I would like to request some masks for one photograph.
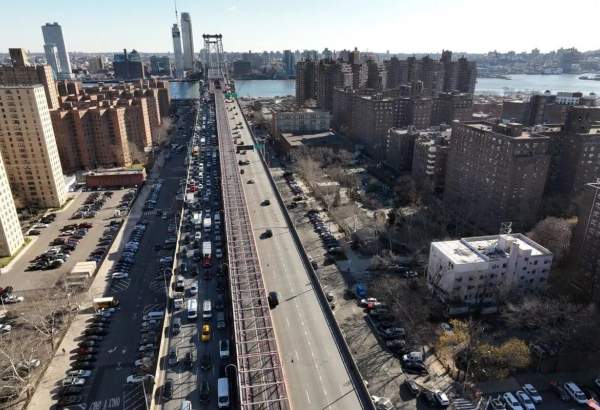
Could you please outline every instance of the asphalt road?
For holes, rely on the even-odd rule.
[[[101,343],[95,374],[87,399],[87,410],[121,409],[128,410],[146,408],[146,398],[141,384],[125,385],[127,376],[135,373],[134,362],[141,356],[138,352],[142,319],[143,314],[152,310],[163,310],[166,305],[164,280],[158,269],[158,261],[161,256],[171,255],[173,251],[154,251],[154,245],[162,243],[167,236],[172,235],[168,231],[168,225],[175,222],[175,215],[179,210],[180,204],[176,201],[179,179],[186,175],[185,158],[185,151],[173,153],[161,170],[160,177],[163,181],[156,208],[167,211],[169,216],[166,220],[156,216],[154,212],[149,212],[141,219],[149,222],[139,248],[130,276],[130,280],[112,282],[107,295],[119,297],[121,307],[113,317],[109,328],[110,332]],[[170,142],[183,143],[191,136],[191,130],[183,130]]]
[[[15,294],[27,294],[23,292],[39,289],[54,287],[57,281],[69,271],[76,262],[85,261],[96,247],[97,243],[109,221],[113,218],[114,211],[127,190],[115,190],[113,196],[109,198],[94,218],[86,219],[70,219],[73,213],[80,207],[91,192],[77,192],[66,208],[58,212],[55,221],[46,228],[41,229],[41,234],[31,238],[35,241],[29,245],[14,263],[8,272],[0,275],[0,287],[13,286]],[[60,228],[69,224],[82,223],[89,222],[94,225],[81,240],[64,265],[57,269],[49,270],[26,271],[30,261],[50,248],[50,242],[60,235]],[[106,191],[99,191],[101,194]]]
[[[185,229],[181,237],[192,236],[201,231],[202,238],[199,245],[201,250],[201,242],[208,240],[212,241],[213,263],[210,268],[203,268],[201,262],[183,256],[188,249],[194,249],[192,244],[180,245],[180,255],[176,272],[180,272],[181,264],[186,264],[189,272],[184,275],[186,292],[183,308],[173,312],[173,318],[180,317],[182,326],[179,334],[170,333],[169,351],[175,348],[178,360],[177,364],[167,365],[166,379],[172,379],[174,386],[172,399],[162,403],[162,409],[178,410],[183,399],[191,401],[194,409],[208,409],[216,408],[217,393],[217,378],[225,376],[225,366],[229,363],[229,359],[219,359],[219,340],[229,339],[229,325],[224,329],[216,329],[216,316],[219,311],[214,305],[218,294],[216,273],[222,260],[215,257],[216,247],[223,249],[223,239],[217,241],[213,222],[213,233],[207,234],[200,229]],[[197,201],[202,204],[203,219],[208,208],[213,216],[222,206],[220,191],[218,156],[216,162],[212,163],[212,153],[218,144],[216,138],[211,140],[210,136],[216,134],[214,121],[195,139],[198,145],[200,136],[206,137],[207,147],[198,157],[200,162],[204,163],[204,185]],[[198,315],[197,320],[187,320],[186,302],[192,298],[197,299]],[[204,300],[210,300],[213,308],[212,317],[209,321],[202,318],[202,306]],[[208,381],[210,390],[209,402],[200,402],[200,387],[204,381]],[[207,322],[211,327],[210,341],[200,342],[201,326]],[[192,350],[196,350],[196,361],[190,368],[184,361],[186,353]],[[201,370],[200,360],[204,354],[210,354],[211,369]],[[206,179],[211,179],[209,201],[201,201],[207,189]],[[189,289],[192,284],[198,284],[198,295],[190,294]],[[195,268],[199,268],[199,273],[196,277],[192,273]],[[195,212],[187,208],[186,213]],[[207,271],[209,276],[204,276]]]
[[[253,184],[243,184],[255,235],[264,279],[267,291],[278,291],[280,305],[271,312],[278,342],[279,353],[283,363],[286,384],[292,407],[299,408],[361,409],[360,403],[317,299],[292,237],[267,176],[256,151],[248,151],[246,155],[239,155],[240,159],[250,160],[250,165],[241,166],[244,170],[243,182],[253,179]],[[227,112],[231,126],[243,119],[236,102],[236,110]],[[245,125],[241,137],[246,144],[250,144],[252,140]],[[266,229],[272,229],[273,237],[266,239],[258,239]],[[271,205],[261,207],[261,202],[269,198]]]

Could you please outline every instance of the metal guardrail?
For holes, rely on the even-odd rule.
[[[234,330],[240,409],[254,410],[263,409],[284,410],[290,408],[280,359],[254,236],[237,163],[236,151],[228,120],[222,90],[211,87],[214,94],[221,172],[221,182],[228,257],[228,265]]]
[[[330,307],[318,277],[310,262],[308,255],[302,243],[298,234],[294,223],[288,212],[286,205],[269,170],[268,166],[261,152],[258,155],[280,206],[287,224],[291,227],[290,231],[297,247],[303,263],[308,273],[320,306],[324,314],[327,323],[334,337],[337,346],[356,392],[364,409],[372,410],[376,410],[367,387],[358,367],[350,351],[349,347]],[[245,117],[242,113],[245,125],[256,145],[256,138]],[[239,108],[239,102],[236,101]]]

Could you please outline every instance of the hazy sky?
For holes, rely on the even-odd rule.
[[[335,0],[212,0],[178,0],[178,10],[191,13],[194,34],[195,52],[201,48],[202,33],[222,33],[225,51],[301,49],[338,49],[357,47],[362,50],[382,52],[439,52],[443,49],[472,52],[530,50],[536,47],[544,51],[573,46],[581,50],[600,49],[600,38],[597,34],[600,0]],[[109,52],[125,48],[146,52],[172,52],[170,29],[175,20],[173,0],[2,0],[2,22],[0,26],[0,52],[7,52],[8,47],[23,47],[33,52],[44,50],[40,25],[56,21],[62,25],[67,47],[70,51]]]

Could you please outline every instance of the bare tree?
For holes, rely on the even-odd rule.
[[[154,142],[159,145],[167,141],[169,136],[170,136],[172,121],[170,117],[162,117],[162,123],[155,131],[155,138]]]
[[[553,217],[547,217],[536,224],[532,231],[527,234],[528,237],[544,246],[552,252],[554,256],[554,260],[558,263],[562,261],[569,251],[572,236],[572,232],[574,225],[574,221]]]
[[[30,374],[34,367],[38,364],[39,356],[37,353],[39,346],[31,340],[16,339],[11,337],[0,337],[0,402],[11,401],[19,397],[24,393],[29,397],[34,387],[29,378]]]
[[[128,145],[130,156],[131,159],[134,164],[144,164],[146,161],[147,156],[146,155],[143,151],[144,150],[140,150],[137,144],[131,141],[128,141]]]

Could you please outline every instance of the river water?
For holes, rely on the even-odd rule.
[[[476,93],[499,95],[508,95],[514,92],[522,91],[527,92],[549,90],[553,92],[564,91],[572,92],[579,91],[587,94],[593,92],[600,96],[600,81],[582,80],[578,79],[579,75],[565,74],[561,75],[512,75],[510,80],[487,78],[478,78],[476,86]],[[238,97],[270,97],[290,95],[295,95],[295,80],[235,80]],[[199,91],[197,82],[170,82],[171,98],[199,98]]]

